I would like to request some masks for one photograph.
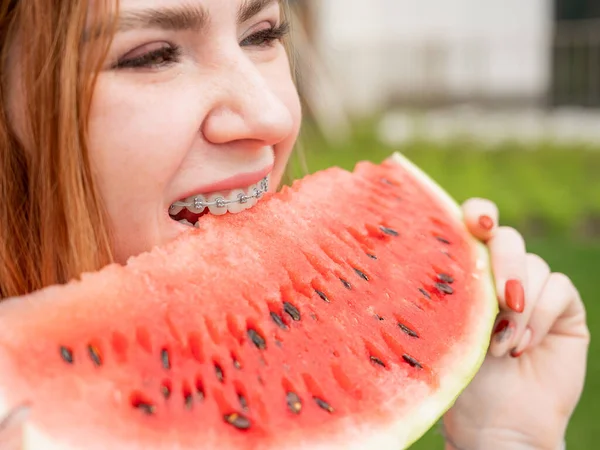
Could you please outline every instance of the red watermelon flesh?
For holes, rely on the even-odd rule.
[[[203,217],[200,226],[171,244],[130,260],[126,267],[113,265],[65,286],[51,287],[26,297],[10,299],[0,306],[0,416],[23,404],[32,408],[23,428],[23,449],[360,449],[397,450],[413,443],[439,418],[477,371],[486,351],[497,307],[485,249],[468,234],[456,204],[417,168],[398,155],[380,165],[360,162],[353,173],[334,168],[307,177],[241,214]]]

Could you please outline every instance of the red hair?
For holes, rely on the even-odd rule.
[[[25,294],[48,285],[65,282],[86,271],[95,270],[111,261],[110,239],[105,214],[93,179],[86,142],[88,117],[96,75],[108,49],[111,24],[107,23],[109,9],[114,7],[115,1],[93,1],[94,16],[101,31],[91,42],[83,39],[92,2],[88,0],[2,0],[0,8],[0,48],[2,81],[0,85],[0,204],[0,299]],[[14,97],[16,89],[10,82],[11,71],[17,70],[22,94],[18,99],[19,123],[17,128],[11,119],[16,114],[8,108],[10,97]]]

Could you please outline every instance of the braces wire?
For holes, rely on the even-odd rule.
[[[202,210],[210,206],[215,206],[218,208],[223,208],[230,204],[239,203],[243,204],[254,198],[259,199],[267,193],[269,188],[269,184],[268,177],[267,177],[260,181],[260,188],[253,188],[253,193],[250,195],[239,194],[236,200],[226,200],[222,197],[218,197],[212,202],[203,201],[200,196],[195,197],[192,201],[188,202],[176,201],[169,209],[173,209],[176,207],[186,207],[188,208],[193,207],[198,210]]]

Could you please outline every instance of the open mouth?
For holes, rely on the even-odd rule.
[[[270,175],[268,175],[258,182],[247,187],[208,194],[198,194],[172,204],[169,209],[169,214],[172,219],[187,226],[197,226],[201,217],[207,214],[222,215],[229,213],[236,214],[251,208],[268,192]]]

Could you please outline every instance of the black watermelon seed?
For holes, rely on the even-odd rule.
[[[192,393],[186,393],[184,397],[185,407],[188,409],[192,409],[193,403],[193,398],[191,394]]]
[[[340,279],[340,280],[346,289],[350,290],[352,289],[352,285],[347,281],[341,278]]]
[[[249,419],[242,415],[237,413],[231,413],[233,414],[228,414],[224,416],[224,421],[239,430],[246,430],[251,427],[251,423]]]
[[[440,236],[436,236],[435,238],[440,242],[445,244],[449,245],[452,243],[446,239]]]
[[[163,396],[165,399],[169,399],[171,394],[171,392],[170,388],[166,385],[162,385],[161,388],[161,392]]]
[[[255,330],[253,329],[249,329],[248,331],[248,335],[256,347],[262,350],[266,349],[266,342],[264,338]]]
[[[403,332],[412,337],[419,338],[419,335],[414,331],[401,323],[398,323],[398,325],[401,329]]]
[[[379,358],[371,355],[370,358],[371,361],[376,364],[383,367],[386,367],[385,363]]]
[[[455,282],[454,278],[447,274],[441,273],[436,277],[439,279],[439,280],[445,283],[451,284]]]
[[[403,357],[404,360],[413,367],[415,367],[421,369],[422,369],[422,366],[417,360],[410,356],[406,354],[404,354]]]
[[[377,314],[374,316],[380,321],[384,321],[384,318],[380,316]]]
[[[238,398],[241,406],[244,410],[248,410],[248,404],[246,399],[242,394],[238,394]]]
[[[223,370],[220,365],[215,363],[214,365],[216,376],[219,382],[223,383],[225,378],[225,376]]]
[[[154,405],[144,402],[139,402],[134,406],[138,409],[142,411],[146,414],[149,415],[153,415],[155,412],[156,408]]]
[[[327,296],[326,294],[319,290],[315,290],[315,291],[320,298],[324,301],[328,303],[330,303],[330,301]]]
[[[431,296],[430,295],[427,291],[422,288],[419,288],[419,290],[427,299],[431,300]]]
[[[396,231],[392,229],[382,226],[381,225],[380,230],[387,235],[395,237],[399,236],[399,233]]]
[[[283,322],[283,320],[281,316],[275,312],[270,312],[270,315],[274,323],[280,328],[284,330],[286,330],[288,329],[287,325]]]
[[[168,350],[164,347],[161,351],[161,359],[162,365],[165,370],[169,370],[171,367],[170,356]]]
[[[295,414],[299,414],[302,408],[302,403],[300,398],[296,393],[292,392],[287,392],[286,397],[287,404],[291,412]]]
[[[435,285],[438,290],[445,293],[450,295],[454,293],[454,290],[448,284],[442,283],[436,283]]]
[[[69,364],[73,364],[74,361],[73,354],[72,350],[66,347],[62,346],[60,348],[60,354],[63,360]]]
[[[372,259],[375,260],[379,259],[376,257],[378,256],[368,253],[367,253],[367,256]]]
[[[334,411],[333,407],[330,405],[325,401],[318,397],[313,397],[313,398],[319,407],[325,410],[330,413],[333,413]]]
[[[92,345],[88,345],[88,350],[90,357],[96,366],[101,366],[102,364],[102,359],[99,352],[98,348]]]
[[[243,367],[241,366],[240,362],[236,359],[234,357],[233,362],[234,369],[235,368],[239,370]]]
[[[299,310],[292,304],[288,302],[283,302],[284,310],[294,321],[300,321],[301,319],[301,315]]]
[[[356,273],[358,276],[366,281],[370,281],[369,280],[368,276],[361,271],[361,270],[354,268],[353,268]]]

